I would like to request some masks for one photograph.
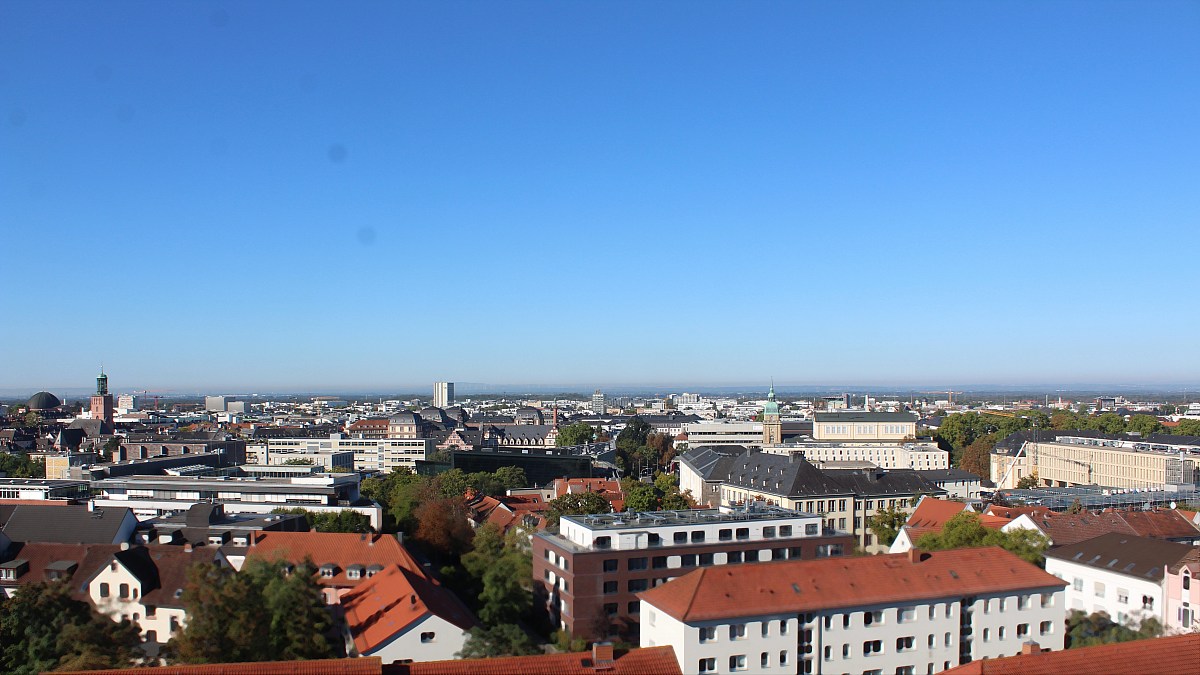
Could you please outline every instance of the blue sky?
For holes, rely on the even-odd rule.
[[[0,387],[86,387],[103,361],[116,389],[399,389],[436,380],[586,385],[787,383],[1198,383],[1196,263],[1200,237],[1200,6],[1193,2],[717,2],[427,3],[373,2],[5,2],[0,3],[0,304]]]

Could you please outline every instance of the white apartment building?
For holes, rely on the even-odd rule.
[[[696,447],[706,445],[737,445],[759,447],[763,444],[763,426],[761,422],[735,422],[705,421],[683,424],[682,431],[687,434],[688,447]]]
[[[1200,477],[1200,440],[1161,442],[1116,435],[1076,435],[1058,432],[1048,439],[1026,442],[1014,453],[994,453],[990,456],[991,479],[1001,489],[1013,489],[1021,478],[1036,473],[1041,485],[1059,487],[1095,485],[1121,489],[1160,488],[1164,485],[1194,484]]]
[[[1155,618],[1167,626],[1168,617],[1165,599],[1164,580],[1166,568],[1177,563],[1194,550],[1193,546],[1119,533],[1110,533],[1071,545],[1052,549],[1046,553],[1046,571],[1068,582],[1066,590],[1066,611],[1079,610],[1086,613],[1105,612],[1115,621],[1122,623],[1131,622],[1136,626],[1142,619]]]
[[[1063,649],[1063,581],[999,548],[982,548],[792,562],[745,567],[704,568],[640,594],[642,606],[641,647],[672,645],[682,672],[691,673],[936,673],[967,662],[1020,653],[1023,642],[1032,638],[1045,648]]]
[[[435,450],[432,440],[409,438],[352,438],[342,434],[332,434],[327,438],[279,438],[267,440],[265,448],[266,461],[259,459],[258,464],[276,464],[287,459],[308,454],[314,456],[349,452],[353,454],[353,471],[376,471],[389,472],[396,468],[415,469],[416,461],[427,459]],[[282,456],[282,461],[274,461]]]
[[[950,468],[949,453],[937,447],[936,443],[874,443],[868,444],[813,442],[763,446],[763,452],[780,455],[799,454],[812,463],[841,462],[867,462],[885,469],[943,470]]]

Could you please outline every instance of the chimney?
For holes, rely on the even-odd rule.
[[[915,547],[908,549],[908,559],[910,563],[916,564],[928,558],[926,553]]]
[[[595,642],[592,648],[593,670],[611,670],[615,667],[614,662],[614,648],[612,642]]]
[[[372,533],[368,533],[364,536],[366,536],[369,547],[373,547],[375,542],[376,536]]]
[[[120,546],[120,550],[123,551],[127,551],[131,548],[129,542],[121,542]]]
[[[184,552],[187,553],[192,553],[194,549],[193,545],[189,542],[184,545]]]
[[[1038,643],[1035,641],[1030,640],[1025,642],[1022,644],[1021,655],[1039,654],[1043,651]]]

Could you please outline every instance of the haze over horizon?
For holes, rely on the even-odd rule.
[[[849,383],[963,387],[965,383],[1130,383],[1185,388],[1200,381],[1200,317],[1191,307],[1200,237],[1200,86],[1200,4],[1192,2],[922,3],[294,3],[217,2],[7,3],[0,7],[0,198],[5,320],[0,323],[0,391],[89,388],[102,362],[115,390],[424,391],[435,381],[650,386],[659,383]]]

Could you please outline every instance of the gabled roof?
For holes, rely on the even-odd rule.
[[[1059,547],[1046,552],[1046,558],[1061,560],[1132,577],[1154,581],[1162,580],[1165,567],[1176,563],[1193,550],[1193,546],[1144,537],[1133,536],[1120,533],[1109,533],[1072,545]]]
[[[1195,540],[1200,539],[1200,531],[1187,519],[1185,515],[1176,510],[1155,510],[1151,511],[1133,510],[1112,511],[1118,515],[1136,532],[1142,536],[1168,540]]]
[[[679,675],[681,671],[671,646],[637,648],[615,659],[611,663],[597,664],[593,659],[593,652],[589,652],[481,659],[420,662],[391,666],[395,675],[594,675],[599,672],[614,675]]]
[[[466,631],[477,623],[475,619],[456,597],[443,587],[434,585],[422,576],[396,566],[391,566],[379,572],[341,598],[340,603],[345,613],[345,619],[356,648],[360,654],[368,655],[391,641],[395,636],[408,630],[426,616],[436,615]]]
[[[398,565],[419,575],[424,575],[422,568],[395,537],[377,534],[266,531],[253,534],[253,545],[246,549],[246,558],[278,559],[300,564],[308,557],[316,567],[331,563],[337,567],[334,577],[317,577],[319,585],[338,587],[353,587],[362,583],[363,579],[349,579],[345,570],[351,565],[357,564],[369,566],[375,563],[384,567]]]
[[[134,518],[130,509],[125,507],[95,507],[93,511],[82,505],[61,506],[21,505],[14,508],[3,525],[3,531],[12,541],[114,544],[127,518]]]
[[[1085,512],[1073,514],[1041,510],[1035,510],[1024,515],[1044,534],[1049,538],[1054,546],[1072,545],[1104,534],[1115,533],[1131,536],[1137,536],[1137,531],[1117,515],[1110,512],[1093,513]]]
[[[954,675],[1096,675],[1102,673],[1195,673],[1200,662],[1200,634],[1192,634],[1036,653],[976,661],[944,671]]]
[[[688,465],[705,480],[714,480],[719,481],[724,479],[737,456],[747,452],[747,447],[739,445],[705,445],[691,448],[680,456],[680,461]]]
[[[916,508],[904,525],[916,528],[940,528],[955,515],[970,510],[965,503],[939,499],[924,495],[920,500]]]
[[[879,604],[887,605],[931,599],[1008,592],[1060,589],[1067,583],[997,546],[929,552],[914,549],[908,553],[755,564],[753,571],[743,566],[704,567],[638,595],[642,600],[684,623],[780,613],[796,613]]]

